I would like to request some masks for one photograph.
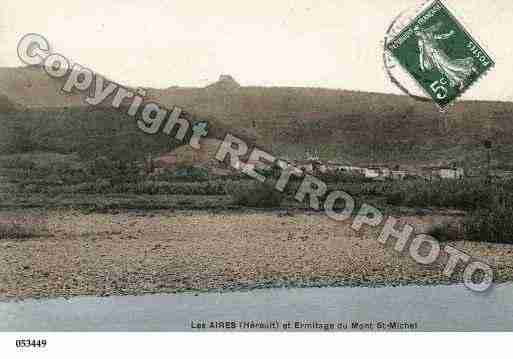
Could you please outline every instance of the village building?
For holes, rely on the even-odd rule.
[[[391,171],[388,167],[384,166],[372,165],[368,165],[370,166],[362,166],[363,172],[364,177],[372,179],[381,180],[392,177],[391,176]]]
[[[464,169],[460,167],[422,167],[422,176],[427,179],[431,180],[436,179],[460,179],[465,176]]]
[[[221,143],[222,142],[216,139],[203,138],[201,141],[201,145],[200,149],[195,149],[188,145],[183,145],[169,152],[163,153],[157,156],[148,158],[147,161],[146,167],[152,169],[148,172],[159,173],[169,169],[175,169],[181,167],[206,167],[210,168],[216,166],[215,155]]]
[[[153,166],[156,168],[171,168],[176,167],[178,160],[177,154],[175,153],[166,153],[153,159],[149,159],[153,162]]]

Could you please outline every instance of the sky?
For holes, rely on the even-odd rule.
[[[250,1],[236,0],[89,0],[85,1],[49,0],[39,2],[20,0],[2,0],[0,11],[0,67],[13,67],[23,65],[16,55],[17,43],[25,33],[38,33],[48,38],[53,50],[118,82],[130,86],[165,88],[172,86],[204,86],[217,80],[220,74],[231,74],[242,86],[309,86],[390,93],[401,93],[384,74],[382,56],[382,43],[387,27],[401,11],[419,5],[419,0],[269,0]],[[469,31],[491,54],[497,64],[493,70],[464,94],[464,99],[477,99],[513,101],[513,42],[509,39],[513,31],[513,6],[510,0],[444,0],[446,4],[456,12],[456,16],[463,21]]]

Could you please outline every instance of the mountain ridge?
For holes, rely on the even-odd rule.
[[[415,148],[423,148],[425,152],[445,147],[450,154],[451,148],[466,146],[477,149],[485,139],[491,139],[496,145],[509,145],[513,143],[513,103],[496,101],[459,101],[442,114],[433,103],[417,101],[407,96],[356,91],[301,87],[282,87],[232,86],[236,81],[230,76],[204,88],[172,87],[165,89],[146,88],[147,93],[146,100],[156,102],[168,108],[179,106],[193,115],[195,119],[208,120],[211,125],[210,137],[222,138],[228,132],[235,134],[262,148],[286,156],[297,157],[311,149],[332,153],[328,157],[343,157],[340,151],[356,152],[368,162],[409,155],[419,156]],[[84,108],[84,94],[79,93],[68,95],[59,92],[63,81],[50,78],[39,68],[0,68],[0,93],[6,93],[9,102],[18,103],[33,111],[56,111],[60,108]],[[97,109],[93,115],[109,117]],[[381,156],[386,152],[391,152],[390,156]],[[461,153],[456,158],[467,158]],[[229,87],[221,86],[228,81]]]

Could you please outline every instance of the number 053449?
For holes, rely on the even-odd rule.
[[[27,348],[31,347],[38,348],[43,348],[47,345],[47,341],[44,339],[19,339],[17,340],[16,341],[16,347],[21,348]]]

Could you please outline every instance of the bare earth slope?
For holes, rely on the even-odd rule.
[[[224,77],[220,81],[204,88],[189,88],[171,87],[167,89],[148,89],[148,98],[170,108],[176,104],[199,118],[208,120],[212,123],[210,136],[221,138],[228,130],[275,153],[295,157],[303,156],[306,148],[315,148],[328,158],[340,158],[355,162],[360,158],[364,161],[389,161],[416,153],[416,157],[440,151],[438,158],[449,157],[453,160],[462,162],[475,161],[475,152],[484,139],[490,138],[499,146],[507,146],[501,152],[508,152],[513,138],[513,103],[474,101],[459,102],[443,115],[431,102],[419,102],[405,96],[315,88],[259,87],[240,87],[233,79]],[[60,91],[61,82],[50,78],[39,68],[0,68],[0,92],[4,92],[11,101],[30,108],[35,111],[43,107],[61,108],[66,107],[74,108],[84,106],[81,94],[66,95]],[[412,158],[413,162],[425,159]],[[47,121],[53,121],[50,114]],[[102,116],[96,111],[96,116]]]

